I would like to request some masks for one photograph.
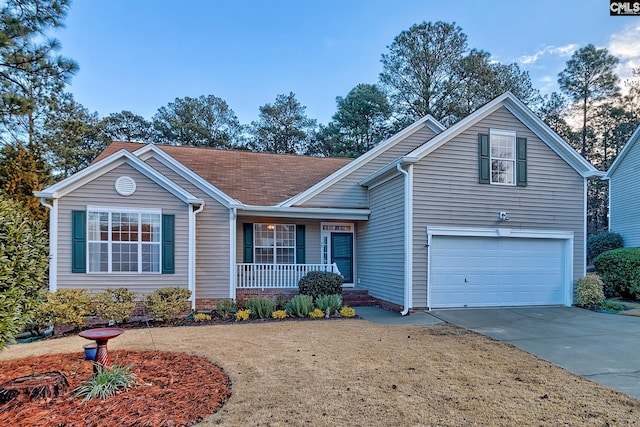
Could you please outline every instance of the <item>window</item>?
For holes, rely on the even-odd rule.
[[[254,262],[266,264],[296,264],[296,226],[292,224],[254,224]]]
[[[491,129],[490,134],[491,183],[496,184],[515,185],[515,174],[516,134],[513,132]]]
[[[160,260],[161,248],[161,223],[162,217],[160,211],[154,210],[136,210],[122,209],[112,210],[100,208],[94,208],[87,211],[88,272],[95,272],[156,273],[160,273],[161,264]]]

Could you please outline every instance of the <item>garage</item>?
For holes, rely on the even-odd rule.
[[[511,306],[546,305],[571,305],[571,282],[573,233],[530,231],[500,229],[467,231],[463,230],[431,229],[429,233],[428,295],[430,308]]]

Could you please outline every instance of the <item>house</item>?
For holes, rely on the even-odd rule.
[[[640,127],[638,127],[610,167],[604,178],[609,181],[609,230],[618,233],[622,236],[625,247],[640,247],[640,218],[638,214],[640,208]]]
[[[366,290],[384,305],[406,312],[425,308],[573,304],[573,282],[585,273],[586,179],[602,175],[510,93],[505,93],[448,129],[428,115],[354,160],[308,157],[118,142],[114,142],[86,169],[36,194],[50,210],[51,256],[50,289],[126,286],[142,295],[164,286],[183,286],[191,289],[193,308],[210,307],[215,300],[275,294],[296,288],[300,277],[313,269],[342,273],[346,287]]]

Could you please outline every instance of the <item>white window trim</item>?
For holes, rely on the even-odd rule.
[[[497,129],[489,129],[489,176],[491,185],[506,186],[516,186],[517,182],[517,145],[516,132],[512,131]],[[498,157],[494,158],[492,155],[491,145],[492,146],[493,135],[498,135],[512,137],[513,139],[513,159],[504,158]],[[513,163],[513,170],[512,183],[493,182],[492,164],[494,159],[504,161],[508,161]]]
[[[87,274],[96,275],[158,275],[162,273],[162,210],[153,208],[112,207],[94,206],[89,205],[86,209],[86,259],[86,268]],[[112,246],[113,242],[111,239],[111,219],[109,222],[109,240],[105,241],[108,245],[108,271],[90,271],[89,252],[90,243],[106,243],[104,241],[89,240],[89,214],[94,212],[105,213],[134,213],[140,215],[145,214],[160,215],[160,234],[161,238],[158,244],[160,246],[159,257],[159,271],[155,272],[148,272],[142,271],[141,262],[142,262],[141,251],[141,243],[140,239],[136,242],[138,246],[138,271],[120,272],[112,272]],[[141,233],[141,228],[139,228],[139,233]]]
[[[253,255],[254,263],[257,258],[256,248],[269,248],[273,249],[273,262],[267,263],[255,263],[260,264],[264,264],[283,265],[277,262],[277,249],[280,248],[293,249],[293,264],[297,263],[296,255],[297,253],[297,228],[296,224],[272,223],[254,223],[253,228]],[[293,227],[293,246],[276,246],[277,238],[277,226],[286,226]],[[273,226],[273,237],[273,245],[269,246],[261,246],[257,245],[257,228],[260,226]],[[290,264],[289,262],[284,264]]]

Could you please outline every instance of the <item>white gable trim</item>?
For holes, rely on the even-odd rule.
[[[156,183],[181,200],[186,203],[199,205],[203,204],[203,200],[197,198],[159,173],[141,160],[126,150],[122,149],[99,161],[79,172],[39,192],[34,192],[34,196],[49,199],[58,199],[114,169],[126,163],[148,178]]]
[[[306,190],[291,198],[277,205],[282,207],[300,204],[305,202],[331,186],[350,173],[407,137],[420,130],[425,126],[438,134],[446,128],[430,115],[427,115],[379,144],[356,159],[339,169],[327,177]]]
[[[438,135],[406,156],[421,159],[502,107],[506,108],[533,132],[555,152],[583,177],[591,177],[604,175],[589,163],[551,129],[527,107],[510,92],[506,92]]]
[[[266,206],[242,205],[232,206],[237,209],[237,216],[259,216],[285,218],[319,219],[328,220],[368,220],[371,211],[368,209],[346,208],[342,209],[338,208],[313,208],[291,207]]]
[[[133,152],[133,154],[145,161],[151,156],[167,167],[193,184],[212,198],[228,208],[233,204],[240,203],[201,177],[178,161],[163,150],[154,144],[148,144],[143,147]]]
[[[604,179],[610,179],[612,175],[619,166],[624,160],[624,159],[632,149],[632,148],[640,139],[640,126],[634,131],[634,132],[617,157],[610,167],[605,176]]]

